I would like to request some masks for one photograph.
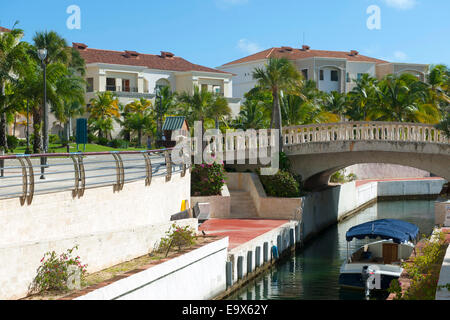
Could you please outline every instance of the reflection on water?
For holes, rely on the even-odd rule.
[[[335,226],[329,228],[308,244],[303,250],[265,274],[256,280],[256,284],[251,284],[241,290],[229,299],[236,300],[279,300],[295,300],[299,299],[316,300],[336,300],[341,299],[348,300],[365,298],[361,291],[341,290],[338,284],[339,270],[347,255],[347,243],[344,236],[347,230],[353,226],[366,222],[379,219],[398,219],[416,224],[420,229],[420,234],[430,235],[434,225],[434,201],[390,201],[388,202],[380,202],[371,207],[364,210],[359,214]],[[365,244],[368,240],[353,240],[349,247],[351,252]]]

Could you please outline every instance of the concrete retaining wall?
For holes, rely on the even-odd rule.
[[[75,300],[208,300],[227,289],[224,268],[227,259],[228,237],[226,237],[163,263],[120,280],[99,289],[93,291]]]
[[[300,236],[299,221],[290,221],[285,224],[249,241],[244,244],[229,251],[228,259],[232,265],[232,282],[233,284],[240,280],[240,275],[244,278],[256,270],[257,270],[256,261],[260,261],[260,268],[265,264],[264,257],[264,243],[267,243],[268,253],[267,251],[268,262],[272,261],[272,247],[277,246],[280,255],[285,251],[292,247],[295,243],[299,243],[301,238]],[[293,242],[290,235],[293,231],[294,240]],[[242,268],[241,269],[238,265],[239,263]]]
[[[414,168],[397,165],[381,163],[370,163],[366,164],[359,164],[351,166],[345,169],[346,174],[355,173],[359,180],[374,179],[397,178],[410,178],[429,177],[430,173],[425,171]]]
[[[210,218],[230,218],[231,204],[230,194],[227,185],[224,185],[221,191],[221,196],[211,196],[195,197],[191,197],[191,205],[192,209],[197,203],[210,203],[211,213]]]
[[[398,181],[384,181],[378,182],[378,197],[396,197],[409,196],[432,195],[437,195],[441,192],[442,188],[446,181],[442,179],[435,179],[431,180],[420,180]]]
[[[166,182],[164,177],[154,178],[150,187],[145,187],[144,181],[125,184],[122,192],[114,193],[111,186],[86,190],[84,198],[74,200],[70,192],[36,195],[31,206],[20,206],[17,199],[4,200],[0,201],[0,223],[3,227],[0,237],[0,299],[17,299],[25,296],[42,258],[44,253],[55,250],[59,254],[78,244],[80,249],[75,253],[80,256],[82,263],[88,263],[88,272],[94,272],[146,254],[170,227],[170,216],[180,211],[182,200],[190,199],[190,174],[182,178],[175,174],[170,182]],[[192,219],[184,222],[177,221],[178,225],[187,224],[196,229],[197,221]]]
[[[331,225],[336,223],[340,220],[366,205],[375,202],[377,198],[377,183],[368,183],[357,188],[355,182],[348,183],[319,192],[314,192],[303,198],[302,215],[302,222],[304,229],[303,240],[306,240]]]
[[[284,198],[268,197],[265,192],[264,188],[256,174],[252,173],[227,173],[227,184],[230,189],[235,190],[244,190],[249,192],[255,206],[259,218],[266,219],[295,220],[299,220],[301,217],[301,212],[302,198]]]

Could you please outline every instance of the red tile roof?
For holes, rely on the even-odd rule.
[[[0,26],[0,32],[10,32],[11,30]]]
[[[354,50],[346,52],[342,51],[314,50],[310,50],[308,46],[303,46],[307,48],[301,49],[297,49],[289,47],[274,47],[257,53],[231,62],[224,64],[224,66],[247,62],[271,58],[271,57],[280,58],[284,57],[291,60],[295,60],[315,57],[332,58],[342,58],[346,59],[350,61],[371,62],[378,63],[386,63],[387,61],[382,60],[361,55]]]
[[[95,49],[88,48],[85,44],[79,43],[73,43],[73,47],[79,51],[87,64],[92,63],[99,63],[123,65],[140,66],[158,70],[178,71],[182,72],[189,71],[198,71],[225,74],[230,74],[230,73],[192,63],[180,57],[175,56],[167,52],[164,52],[160,55],[144,54],[133,51],[118,51]]]

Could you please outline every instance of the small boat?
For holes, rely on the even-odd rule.
[[[389,288],[390,284],[393,279],[398,279],[403,271],[401,263],[410,257],[415,247],[415,242],[419,233],[419,229],[416,225],[403,221],[391,219],[382,219],[357,225],[349,229],[346,234],[347,246],[347,259],[340,268],[339,286],[346,288],[353,288],[366,290],[366,296],[373,290],[385,290]],[[349,256],[349,244],[354,238],[359,239],[369,238],[377,241],[364,245]]]

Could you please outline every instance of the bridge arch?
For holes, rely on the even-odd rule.
[[[284,150],[290,159],[293,168],[298,174],[302,175],[306,188],[313,190],[327,185],[332,174],[339,170],[355,164],[368,163],[382,163],[403,165],[426,171],[450,181],[450,148],[449,139],[431,125],[379,122],[344,122],[344,123],[289,127],[284,130],[285,145]]]

